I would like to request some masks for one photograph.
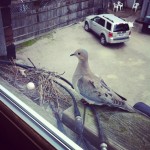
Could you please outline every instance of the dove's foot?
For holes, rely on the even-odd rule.
[[[81,99],[81,102],[85,105],[90,105],[85,99]]]

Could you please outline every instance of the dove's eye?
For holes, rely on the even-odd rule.
[[[80,53],[77,54],[80,55]]]

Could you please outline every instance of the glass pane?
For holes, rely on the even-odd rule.
[[[129,25],[127,24],[117,24],[116,26],[115,24],[114,31],[115,32],[124,31],[128,31],[129,29]]]
[[[138,115],[134,115],[114,108],[106,107],[97,107],[98,117],[99,121],[103,123],[101,128],[96,121],[95,116],[89,107],[84,105],[81,101],[80,93],[77,94],[68,81],[72,82],[72,76],[78,61],[69,57],[76,49],[83,48],[88,50],[92,68],[94,72],[105,76],[108,81],[113,82],[112,86],[127,96],[133,98],[129,85],[134,85],[135,81],[131,82],[131,77],[135,77],[134,73],[137,69],[128,69],[132,66],[137,68],[139,75],[137,80],[139,89],[133,91],[133,95],[138,95],[138,99],[144,100],[148,98],[147,89],[150,89],[146,81],[149,81],[149,74],[139,74],[144,71],[148,72],[147,67],[141,66],[147,63],[142,61],[136,63],[136,61],[142,58],[134,59],[132,50],[136,44],[131,42],[117,46],[117,44],[110,44],[106,47],[102,47],[98,42],[99,38],[91,36],[92,32],[88,33],[83,30],[84,22],[79,22],[89,15],[89,24],[85,25],[90,30],[90,21],[97,13],[98,6],[101,8],[99,0],[56,0],[58,1],[47,0],[19,1],[19,5],[15,0],[11,7],[11,14],[13,34],[13,38],[17,47],[17,60],[5,61],[0,61],[0,92],[1,100],[20,117],[25,121],[50,143],[52,143],[58,149],[70,149],[81,150],[79,149],[91,150],[100,149],[100,145],[107,146],[103,142],[107,142],[109,149],[117,149],[116,145],[124,149],[130,149],[132,148],[127,146],[138,146],[134,149],[138,149],[139,145],[143,147],[147,145],[148,136],[143,140],[138,136],[134,135],[128,127],[133,124],[132,130],[136,129],[140,134],[148,133],[149,127],[144,128],[144,133],[140,133],[140,125],[138,129],[135,122],[139,120]],[[104,87],[104,98],[113,96],[105,83],[98,79],[98,84],[101,83],[100,90]],[[114,32],[130,30],[128,24],[120,24],[115,26]],[[89,84],[95,89],[91,95],[87,92],[89,97],[97,93],[101,100],[101,94],[91,79]],[[120,36],[123,35],[119,33],[116,39],[110,39],[113,41],[107,41],[104,36],[101,36],[101,43],[114,42],[120,42]],[[124,82],[124,73],[117,70],[124,69],[125,73],[130,73],[128,82]],[[105,19],[96,19],[96,21],[103,26],[105,26]],[[104,130],[107,139],[102,138],[100,131]],[[120,83],[116,84],[116,79],[121,81],[125,84],[122,88]],[[107,23],[107,29],[111,29],[113,26]],[[143,49],[149,52],[148,46]],[[135,140],[138,143],[130,143]],[[125,99],[117,94],[121,99]],[[142,71],[140,68],[147,69]],[[146,94],[140,91],[146,91]],[[119,102],[117,106],[123,103]],[[113,51],[108,49],[116,49]],[[95,31],[98,29],[94,27]],[[45,37],[42,35],[46,33]],[[134,100],[130,102],[133,104]],[[135,53],[137,48],[134,49]],[[27,42],[22,42],[27,40]],[[139,86],[144,85],[144,87]],[[126,136],[124,136],[123,131]]]
[[[99,23],[100,25],[105,26],[105,20],[101,18],[100,17]]]
[[[18,92],[18,91],[14,89],[6,82],[1,79],[0,84],[0,100],[7,106],[18,116],[30,126],[44,138],[57,149],[82,149],[81,147],[77,145],[71,140],[76,140],[76,136],[77,136],[75,133],[65,126],[64,125],[65,132],[58,130],[57,121],[53,115],[54,112],[51,112],[51,110],[47,108],[42,104],[40,106],[36,104],[25,96],[19,93]],[[13,89],[13,93],[9,91]]]
[[[111,23],[107,22],[106,28],[111,31]]]

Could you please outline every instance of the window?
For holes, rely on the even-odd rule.
[[[8,61],[0,60],[0,109],[1,107],[1,103],[5,105],[12,113],[8,114],[15,114],[13,118],[18,118],[14,126],[20,129],[21,122],[33,130],[33,132],[29,132],[29,131],[25,126],[25,131],[22,126],[20,132],[27,136],[29,140],[33,141],[36,145],[41,147],[44,142],[46,147],[47,143],[59,150],[80,150],[87,149],[86,147],[97,147],[97,142],[95,145],[95,140],[91,140],[94,131],[94,134],[97,135],[97,127],[96,129],[94,121],[93,123],[95,129],[91,128],[87,131],[87,135],[85,129],[83,133],[84,125],[83,111],[84,109],[82,102],[77,104],[76,100],[77,100],[72,90],[70,82],[61,76],[61,74],[55,74],[55,72],[46,71],[35,67],[23,65],[16,63],[15,65]],[[38,134],[33,135],[34,131]],[[95,139],[99,139],[98,135]],[[11,118],[7,120],[12,120],[12,116]],[[4,111],[3,114],[7,114]],[[90,122],[90,128],[92,125]],[[39,135],[42,138],[38,138]],[[43,139],[42,143],[40,139]],[[38,150],[37,148],[32,150]],[[31,133],[34,137],[32,138]],[[44,150],[49,150],[48,148]],[[91,115],[91,119],[93,118]],[[27,131],[28,133],[24,132]],[[89,148],[90,149],[94,148]]]
[[[99,24],[104,27],[105,25],[105,20],[101,18],[99,20]]]
[[[99,17],[95,17],[94,20],[96,23],[99,23],[100,18]]]
[[[106,27],[107,29],[111,31],[111,23],[107,22]]]
[[[124,31],[128,31],[129,29],[129,25],[127,24],[122,24],[124,23],[120,24],[116,24],[114,27],[114,32]]]
[[[4,87],[0,84],[0,102],[1,106],[7,107],[16,115],[14,116],[15,120],[18,120],[18,124],[16,124],[17,128],[21,128],[20,127],[19,127],[22,122],[24,122],[44,139],[51,144],[54,148],[59,149],[74,149],[81,150],[83,149],[76,144],[70,139],[61,132],[50,123],[53,121],[47,121],[47,119],[43,118],[44,116],[44,114],[42,114],[42,109],[40,110],[38,106],[37,108],[31,101],[27,102],[25,97],[22,97],[22,99],[17,98],[17,97]],[[32,141],[35,138],[39,142],[39,138],[36,133],[36,135],[34,135],[38,138],[33,137],[28,138]],[[28,132],[24,132],[23,128],[22,128],[19,130],[26,134]],[[7,112],[3,112],[4,109],[2,107],[2,111],[5,115]],[[33,135],[33,133],[28,133],[28,135],[31,134]],[[40,114],[38,114],[39,112],[40,111],[41,111]],[[11,120],[12,118],[13,117],[9,118]],[[33,105],[32,107],[31,109],[31,105]],[[39,144],[38,142],[37,145]]]

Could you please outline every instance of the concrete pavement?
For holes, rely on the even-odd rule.
[[[66,27],[62,29],[58,29],[54,32],[46,36],[41,38],[35,43],[31,46],[26,47],[17,52],[18,57],[28,62],[27,58],[31,59],[37,67],[44,68],[51,71],[55,71],[61,74],[65,71],[64,77],[71,81],[75,68],[77,64],[77,59],[70,57],[70,54],[74,52],[77,48],[82,48],[86,49],[89,53],[89,62],[92,69],[96,74],[100,75],[111,88],[128,99],[128,103],[132,105],[139,101],[142,101],[150,105],[150,35],[146,35],[139,32],[138,28],[132,29],[132,34],[131,38],[127,43],[123,44],[109,45],[105,47],[100,44],[98,37],[91,33],[84,31],[83,27],[83,23],[79,23],[69,27]]]

